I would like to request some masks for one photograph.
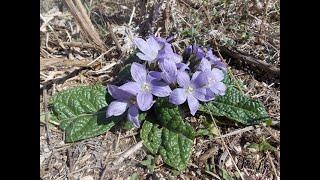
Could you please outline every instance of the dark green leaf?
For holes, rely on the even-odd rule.
[[[184,121],[177,106],[172,106],[165,101],[159,99],[155,105],[155,112],[157,116],[157,119],[152,120],[147,116],[140,133],[141,138],[144,142],[145,147],[153,154],[160,154],[164,162],[170,166],[180,171],[184,170],[187,166],[191,153],[192,146],[195,133],[191,125]]]
[[[127,179],[132,180],[139,180],[138,175],[137,173],[134,173]]]
[[[230,175],[229,174],[226,170],[222,168],[221,170],[221,174],[220,172],[222,178],[226,180],[233,180],[232,176]]]
[[[180,133],[189,138],[189,139],[193,139],[195,136],[195,132],[190,124],[186,122],[185,121],[181,114],[179,107],[171,104],[165,99],[158,99],[156,103],[155,104],[155,112],[157,116],[157,123],[165,127],[171,131],[175,132]]]
[[[141,162],[142,165],[146,166],[149,170],[153,172],[155,167],[155,161],[153,156],[149,155],[147,155],[147,159],[142,161]]]
[[[248,148],[252,148],[259,152],[274,151],[277,149],[274,147],[270,144],[269,144],[267,140],[263,139],[259,144],[255,143],[253,143],[249,146],[248,147]]]
[[[56,94],[56,95],[51,98],[50,103],[52,105],[52,109],[55,121],[60,122],[60,128],[65,131],[66,136],[65,138],[66,142],[73,142],[97,136],[104,133],[110,129],[117,122],[117,118],[112,118],[106,119],[105,112],[107,106],[106,97],[107,92],[105,87],[101,85],[95,85],[91,86],[83,86],[69,89]]]
[[[207,103],[204,103],[200,106],[199,110],[209,114],[211,113],[216,116],[224,116],[230,119],[246,125],[250,125],[259,123],[268,120],[269,116],[262,103],[256,100],[251,99],[247,97],[240,92],[233,86],[228,86],[225,96],[219,96],[214,100]]]

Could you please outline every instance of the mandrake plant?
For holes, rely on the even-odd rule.
[[[186,116],[211,115],[218,119],[222,117],[244,125],[251,125],[270,120],[267,112],[261,102],[245,96],[241,91],[236,81],[230,78],[226,64],[221,59],[214,55],[211,49],[193,45],[187,46],[182,56],[174,52],[170,40],[151,35],[145,40],[138,38],[132,39],[139,51],[135,54],[139,59],[124,67],[120,74],[122,84],[110,84],[106,87],[98,85],[83,86],[69,89],[56,94],[50,99],[52,120],[65,132],[65,142],[71,143],[100,135],[108,131],[116,124],[125,121],[124,126],[128,128],[137,128],[144,145],[152,154],[161,156],[164,162],[176,170],[183,171],[186,167],[191,155],[194,137],[206,135],[203,130],[198,127],[193,127],[185,118]],[[212,126],[204,125],[209,133]]]

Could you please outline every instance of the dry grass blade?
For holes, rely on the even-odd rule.
[[[44,88],[43,89],[43,99],[45,114],[45,124],[47,135],[47,142],[50,147],[50,138],[51,138],[49,126],[49,117],[48,113],[49,115],[48,110],[48,100],[47,91],[46,87]]]
[[[250,126],[240,129],[234,131],[217,137],[214,139],[218,139],[227,137],[232,136],[238,134],[242,134],[240,133],[246,132],[252,130],[256,129],[255,128],[254,126]]]
[[[104,50],[99,47],[93,45],[89,43],[77,42],[63,42],[63,45],[71,47],[76,47],[85,48],[96,49],[98,48],[100,50]]]
[[[277,180],[280,180],[279,175],[278,177],[277,171],[274,164],[269,152],[267,151],[266,153],[269,161],[270,161],[271,166],[274,174],[275,175]]]
[[[115,48],[113,47],[111,48],[107,51],[103,53],[98,57],[91,62],[87,64],[87,66],[91,66],[93,64],[102,57],[113,50]]]
[[[104,49],[106,49],[106,47],[102,40],[100,38],[98,33],[95,29],[88,16],[85,11],[84,7],[83,6],[79,0],[75,0],[75,4],[72,0],[64,0],[64,1],[66,5],[69,9],[71,13],[76,20],[78,24],[79,24],[83,31],[83,33],[88,40],[91,41],[101,48]]]
[[[141,141],[139,142],[127,150],[119,156],[119,158],[112,162],[114,163],[111,163],[115,166],[119,165],[122,162],[128,157],[141,148],[142,148],[143,144],[143,141]]]
[[[112,167],[106,166],[103,171],[99,179],[99,180],[103,180],[105,175],[107,171],[114,170],[121,164],[119,163],[121,163],[127,158],[131,155],[138,150],[143,147],[143,141],[141,141],[139,142],[124,152],[120,155],[119,155],[118,159],[115,160],[111,163]]]
[[[226,144],[223,137],[221,137],[221,133],[219,128],[216,123],[214,118],[211,112],[210,111],[210,116],[212,120],[214,125],[218,130],[218,135],[220,138],[222,142],[225,149],[230,157],[233,164],[239,174],[241,179],[244,180],[244,178],[241,172],[237,166]]]

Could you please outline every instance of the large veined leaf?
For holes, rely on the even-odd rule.
[[[56,122],[60,124],[60,128],[65,131],[65,138],[66,142],[73,142],[97,136],[104,133],[113,127],[118,120],[115,118],[110,118],[106,119],[105,113],[107,106],[106,96],[107,92],[105,87],[101,85],[93,85],[91,86],[83,86],[69,89],[56,94],[51,98],[50,103],[52,106],[52,110],[53,118]]]
[[[203,103],[198,110],[207,113],[211,113],[216,116],[224,116],[230,119],[243,124],[248,125],[256,124],[265,121],[269,119],[269,116],[263,105],[260,101],[252,99],[246,96],[236,88],[235,83],[232,82],[227,74],[224,80],[227,87],[226,94],[223,96],[217,96],[214,100],[207,103]]]
[[[145,147],[153,154],[160,154],[164,162],[170,166],[180,171],[184,170],[186,167],[191,155],[193,140],[195,136],[195,132],[189,123],[185,122],[185,121],[180,114],[179,107],[168,104],[164,99],[159,99],[155,105],[155,112],[156,116],[154,120],[147,116],[145,121],[140,132],[140,136],[144,143]]]

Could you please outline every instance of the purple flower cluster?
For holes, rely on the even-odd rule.
[[[153,96],[160,97],[169,97],[169,102],[176,105],[183,104],[186,100],[191,114],[195,115],[199,107],[199,101],[204,102],[213,100],[215,96],[224,95],[226,90],[226,86],[222,82],[226,68],[225,64],[216,56],[213,54],[211,48],[206,52],[198,46],[190,46],[185,49],[187,53],[195,55],[199,62],[197,67],[191,67],[187,64],[182,62],[182,57],[174,52],[170,43],[165,39],[159,37],[151,36],[144,40],[136,37],[133,41],[140,51],[136,55],[142,60],[147,62],[146,66],[136,62],[132,63],[130,73],[131,71],[132,80],[120,86],[108,85],[108,92],[115,100],[109,104],[108,108],[106,113],[107,117],[114,116],[119,116],[127,111],[127,117],[136,127],[140,127],[140,122],[138,118],[139,111],[146,111],[151,108],[155,101]]]

